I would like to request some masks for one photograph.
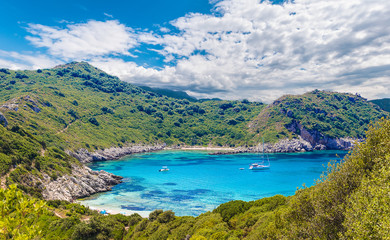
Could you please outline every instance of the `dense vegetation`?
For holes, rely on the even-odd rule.
[[[86,63],[71,63],[51,69],[32,71],[13,71],[5,69],[0,70],[0,101],[4,104],[1,108],[11,127],[18,125],[22,126],[49,146],[56,146],[63,150],[85,148],[92,150],[128,144],[153,143],[161,142],[173,145],[255,146],[264,135],[267,142],[275,142],[279,139],[296,137],[300,134],[287,129],[294,122],[302,124],[307,130],[320,132],[331,138],[342,137],[363,137],[368,123],[388,114],[359,96],[350,94],[335,93],[317,90],[303,95],[285,96],[277,100],[266,108],[264,104],[245,100],[239,101],[204,100],[192,101],[168,97],[173,92],[165,91],[166,95],[148,91],[124,82],[97,69]]]
[[[4,70],[0,71],[0,101],[6,106],[0,108],[8,120],[10,126],[21,125],[33,134],[37,136],[49,146],[56,146],[64,150],[86,148],[91,150],[134,143],[149,143],[163,142],[169,145],[185,144],[190,145],[220,145],[231,146],[252,145],[257,144],[253,140],[254,134],[247,131],[247,124],[263,110],[264,104],[245,101],[205,101],[191,102],[185,99],[180,100],[144,90],[131,84],[126,83],[95,68],[86,63],[72,63],[52,69],[33,71],[18,71]]]
[[[43,174],[54,180],[60,176],[71,173],[72,164],[80,164],[80,163],[61,150],[55,147],[47,147],[45,142],[37,140],[35,136],[20,127],[15,126],[10,129],[7,129],[0,125],[0,175],[2,186],[19,183],[18,187],[32,195],[40,198],[43,187],[38,179],[43,179]]]
[[[116,215],[103,216],[82,206],[61,201],[50,201],[46,203],[24,195],[14,187],[7,190],[0,190],[0,208],[5,210],[1,211],[0,228],[1,239],[20,239],[44,237],[48,239],[182,239],[186,238],[197,239],[386,239],[390,234],[390,199],[389,195],[390,155],[390,120],[383,120],[369,128],[366,142],[360,144],[339,164],[331,164],[327,175],[322,177],[315,186],[298,190],[294,196],[284,197],[279,195],[250,202],[232,201],[221,205],[212,212],[208,212],[197,217],[176,217],[173,212],[158,210],[151,213],[148,219],[143,219],[136,214],[130,216]]]
[[[290,138],[300,135],[300,131],[291,131],[290,127],[295,124],[301,124],[307,130],[313,134],[320,133],[325,137],[334,138],[343,137],[364,138],[369,122],[374,122],[379,118],[388,116],[388,113],[382,111],[377,105],[367,102],[367,100],[358,95],[315,90],[302,95],[287,95],[282,97],[275,101],[260,113],[258,117],[251,124],[251,130],[258,132],[265,136],[266,141],[274,142],[281,138],[289,137]]]

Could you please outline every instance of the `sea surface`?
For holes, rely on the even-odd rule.
[[[249,201],[280,194],[287,196],[292,195],[305,184],[307,186],[312,186],[325,170],[330,161],[341,161],[347,152],[341,151],[321,151],[305,153],[267,154],[271,167],[267,170],[249,170],[249,165],[262,159],[260,154],[208,155],[208,151],[196,151],[169,150],[128,156],[119,160],[93,163],[88,166],[94,170],[104,170],[124,177],[123,183],[115,186],[111,192],[102,193],[80,200],[80,203],[89,206],[93,209],[107,210],[116,213],[130,214],[136,212],[145,217],[152,211],[156,209],[173,210],[178,217],[187,215],[196,216],[202,213],[212,210],[222,203],[233,200],[242,200]],[[163,172],[158,172],[162,166],[167,166],[171,171]]]

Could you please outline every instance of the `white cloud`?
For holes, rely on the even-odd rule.
[[[157,87],[165,87],[177,90],[185,90],[199,97],[244,98],[269,102],[283,94],[299,94],[316,88],[346,92],[358,92],[370,98],[387,97],[390,92],[390,15],[390,2],[382,0],[351,0],[347,1],[331,0],[326,1],[310,0],[297,0],[279,5],[275,5],[257,0],[224,0],[211,2],[216,5],[212,14],[189,14],[172,21],[169,29],[177,28],[172,32],[160,27],[158,33],[146,30],[137,32],[117,21],[98,22],[92,20],[82,24],[70,24],[65,28],[49,27],[32,23],[28,29],[32,36],[27,37],[35,46],[47,48],[50,55],[62,61],[77,60],[88,60],[96,66],[129,82]],[[155,51],[162,55],[167,65],[157,69],[142,67],[133,62],[127,62],[121,57],[130,55],[129,50],[133,49],[137,53],[137,47],[142,44],[156,45]]]
[[[113,18],[113,15],[107,13],[103,13],[106,17]]]
[[[67,25],[67,28],[62,29],[54,27],[50,27],[38,24],[29,24],[28,31],[33,35],[25,37],[35,46],[48,48],[49,53],[54,56],[61,58],[67,61],[72,60],[81,60],[90,59],[94,57],[114,54],[119,55],[130,55],[129,50],[137,45],[136,37],[131,28],[127,27],[115,20],[102,22],[91,20],[86,23],[78,24],[71,24]]]
[[[221,14],[209,15],[191,14],[173,21],[172,25],[179,29],[181,33],[174,35],[149,36],[143,40],[149,43],[161,44],[165,47],[159,51],[169,59],[185,58],[178,61],[171,82],[174,86],[188,86],[190,90],[199,94],[210,94],[216,90],[215,96],[260,99],[269,101],[285,93],[301,93],[314,88],[336,90],[351,91],[359,90],[362,94],[372,97],[380,97],[390,93],[390,25],[390,2],[379,0],[366,1],[360,0],[340,1],[336,0],[330,1],[299,0],[281,5],[273,5],[266,2],[261,3],[256,0],[224,0],[216,3],[216,11]],[[367,86],[381,84],[380,86],[370,87]]]
[[[28,53],[22,54],[17,52],[7,51],[0,50],[0,65],[2,68],[6,68],[14,70],[30,70],[44,68],[48,68],[52,67],[56,65],[63,64],[64,62],[57,59],[54,59],[42,54],[36,54]]]

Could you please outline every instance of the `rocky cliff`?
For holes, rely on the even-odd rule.
[[[306,140],[301,136],[296,139],[283,139],[274,144],[266,143],[264,145],[264,152],[269,153],[283,153],[304,152],[316,150],[349,150],[353,148],[357,142],[361,141],[360,139],[346,138],[333,139],[325,137],[319,141],[315,141],[312,135],[307,135],[310,136],[309,140],[314,140],[311,142]],[[216,155],[233,154],[253,152],[263,152],[263,146],[259,146],[257,147],[239,147],[234,150],[230,151],[220,151],[209,154],[211,155]]]
[[[84,197],[89,196],[95,193],[107,191],[111,190],[111,187],[121,182],[122,177],[114,175],[110,173],[103,171],[93,171],[89,168],[85,166],[81,165],[72,165],[72,174],[59,177],[54,181],[47,175],[43,173],[43,179],[34,179],[41,183],[43,197],[48,200],[56,200],[54,199],[71,201],[75,199]]]
[[[297,134],[300,136],[300,139],[310,144],[313,149],[318,150],[351,150],[355,143],[361,141],[361,139],[356,139],[347,137],[345,138],[331,138],[318,131],[313,130],[313,131],[308,130],[302,125],[298,121],[293,121],[290,125],[286,126],[288,130]]]
[[[156,151],[164,149],[166,145],[164,144],[158,144],[154,145],[137,145],[122,147],[114,147],[102,150],[99,150],[95,152],[90,152],[86,149],[80,149],[74,152],[68,151],[67,153],[74,157],[83,163],[89,163],[95,161],[103,161],[117,159],[124,156],[136,153],[140,153]]]
[[[4,126],[5,128],[6,126],[7,128],[8,122],[4,115],[0,112],[0,124]]]

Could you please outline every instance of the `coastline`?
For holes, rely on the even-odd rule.
[[[112,214],[112,215],[116,214],[120,214],[124,215],[129,216],[133,214],[138,214],[142,217],[144,218],[148,218],[151,211],[136,211],[124,209],[118,209],[114,207],[110,206],[109,207],[99,206],[94,206],[84,205],[80,199],[79,199],[74,202],[85,206],[92,210],[97,211],[100,213],[102,211],[106,211],[107,214]]]
[[[211,151],[235,151],[236,149],[237,148],[225,147],[212,147],[194,146],[183,146],[185,147],[175,148],[170,148],[168,147],[164,149],[168,150],[172,150],[176,149],[181,150],[194,150]]]
[[[131,145],[124,147],[114,147],[96,151],[91,153],[86,149],[80,149],[73,152],[67,150],[67,153],[79,160],[84,167],[81,175],[79,169],[72,171],[72,174],[56,181],[48,181],[43,185],[47,186],[44,198],[53,199],[57,198],[62,199],[73,200],[82,197],[86,197],[101,192],[110,191],[112,187],[120,183],[121,176],[117,176],[107,173],[92,171],[85,164],[97,161],[106,161],[119,159],[123,157],[138,153],[144,153],[165,150],[202,151],[210,151],[209,155],[224,155],[244,153],[255,153],[264,151],[266,153],[286,153],[309,152],[316,150],[349,150],[353,148],[360,139],[345,138],[333,139],[327,139],[326,145],[316,141],[307,141],[300,137],[293,139],[282,139],[273,144],[267,143],[263,146],[249,147],[239,147],[203,146],[171,146],[167,147],[166,144],[142,145]],[[95,186],[89,183],[92,177],[98,179],[99,184]],[[72,186],[71,179],[77,179],[75,187],[64,187],[67,186]]]
[[[168,205],[170,200],[175,206],[175,212],[195,212],[204,209],[209,212],[214,208],[205,208],[209,205],[217,206],[225,202],[211,203],[210,199],[221,196],[248,201],[261,198],[267,194],[272,195],[275,188],[271,186],[265,193],[260,191],[255,193],[262,195],[258,198],[250,199],[236,198],[236,192],[228,188],[239,189],[240,193],[246,191],[247,182],[252,182],[256,179],[267,178],[272,172],[287,176],[281,165],[285,164],[285,160],[279,161],[281,157],[290,162],[288,166],[309,165],[317,163],[325,156],[332,156],[328,158],[336,159],[336,154],[346,154],[346,152],[330,151],[317,151],[301,153],[283,154],[270,154],[269,157],[274,169],[270,171],[249,171],[249,164],[262,158],[258,154],[252,153],[226,157],[207,157],[207,151],[176,150],[162,151],[158,153],[137,155],[133,162],[131,157],[121,162],[116,161],[103,164],[98,163],[93,168],[97,170],[103,170],[112,169],[114,174],[123,173],[124,183],[114,188],[112,192],[95,195],[89,198],[79,199],[81,204],[100,210],[105,210],[112,214],[120,213],[125,215],[136,213],[147,216],[153,209],[171,209]],[[166,173],[158,173],[160,164],[167,161],[171,171]],[[317,175],[307,180],[302,181],[311,184],[319,177],[322,171],[315,171]],[[298,182],[290,188],[292,196],[297,186],[301,186],[302,182]],[[321,169],[328,164],[322,161],[315,169]],[[229,162],[221,168],[213,167],[220,165],[221,160]],[[273,185],[268,183],[270,179],[262,181],[267,185]],[[300,171],[291,171],[300,175]],[[307,161],[308,157],[316,160]],[[191,175],[191,180],[187,180],[188,175]],[[292,180],[299,179],[294,176]],[[228,194],[234,192],[233,196]],[[282,193],[286,193],[284,188]]]

